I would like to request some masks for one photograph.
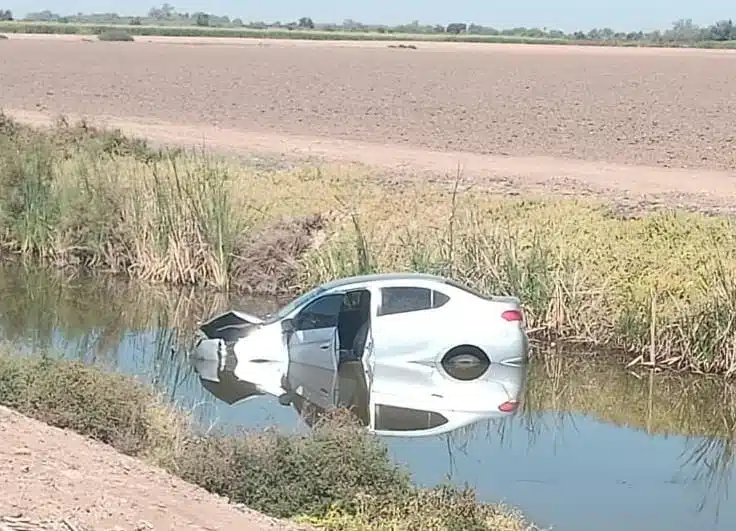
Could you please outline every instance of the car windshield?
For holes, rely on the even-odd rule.
[[[272,323],[280,320],[284,318],[295,309],[306,304],[317,297],[325,291],[324,286],[320,286],[304,294],[285,305],[276,312],[267,317],[265,321],[267,323]]]

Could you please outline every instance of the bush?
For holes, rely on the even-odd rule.
[[[146,454],[162,442],[161,435],[167,428],[171,428],[170,436],[174,434],[175,422],[167,426],[159,422],[162,409],[152,392],[121,375],[106,374],[77,362],[61,361],[44,356],[37,359],[26,359],[0,354],[0,404],[54,426],[74,431],[111,445],[123,453],[136,456]]]
[[[125,31],[121,30],[109,30],[101,32],[98,36],[98,40],[102,41],[115,42],[133,42],[135,38],[131,34]]]
[[[410,490],[409,476],[390,461],[386,447],[375,438],[367,435],[360,425],[338,414],[318,424],[308,436],[298,436],[269,432],[242,437],[214,436],[191,441],[185,451],[180,473],[183,478],[232,499],[246,502],[251,508],[281,517],[292,517],[300,514],[325,515],[332,506],[351,512],[356,511],[355,499],[359,496],[382,497],[391,492],[401,494]],[[221,456],[217,462],[213,462],[212,455]]]

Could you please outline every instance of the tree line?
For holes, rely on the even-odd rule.
[[[145,16],[122,17],[116,13],[103,13],[67,15],[60,15],[48,10],[28,14],[21,20],[35,22],[140,25],[158,25],[266,29],[287,29],[408,34],[465,34],[472,35],[596,41],[635,41],[687,43],[705,41],[723,41],[736,40],[736,27],[731,19],[720,20],[708,26],[698,26],[690,19],[676,20],[668,30],[642,31],[616,31],[610,28],[595,28],[585,31],[580,30],[568,33],[555,29],[532,27],[521,27],[502,29],[466,22],[454,22],[447,24],[421,24],[417,21],[394,26],[365,24],[349,19],[344,20],[341,24],[331,23],[315,23],[311,17],[303,17],[291,22],[276,21],[269,23],[261,21],[245,22],[241,19],[204,12],[178,12],[171,4],[165,3],[159,7],[152,7]],[[0,10],[0,20],[14,20],[11,10]]]

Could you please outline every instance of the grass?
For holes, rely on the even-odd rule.
[[[0,347],[0,404],[51,425],[71,430],[113,446],[121,452],[146,460],[208,490],[272,516],[306,521],[325,529],[346,530],[401,529],[454,530],[519,530],[529,528],[523,520],[496,506],[477,503],[473,491],[443,486],[428,490],[413,488],[407,473],[389,460],[386,447],[345,416],[337,413],[305,436],[271,432],[244,433],[240,436],[216,434],[197,435],[183,414],[164,405],[150,389],[125,376],[103,372],[80,363],[56,359],[46,354],[32,357],[15,357],[8,345]]]
[[[379,271],[411,270],[442,274],[462,280],[487,293],[513,294],[522,298],[530,328],[540,340],[561,339],[621,350],[637,362],[694,371],[732,374],[736,367],[736,233],[732,219],[677,211],[661,211],[633,219],[622,217],[603,204],[589,201],[539,199],[501,200],[464,186],[459,177],[454,188],[441,185],[382,185],[367,169],[324,166],[274,170],[237,165],[199,151],[158,151],[117,131],[99,131],[87,124],[60,123],[51,130],[34,130],[0,118],[0,247],[5,255],[30,263],[73,271],[106,272],[148,282],[199,286],[257,294],[289,296],[336,277]]]
[[[332,41],[415,41],[491,43],[542,44],[569,45],[642,47],[685,47],[708,48],[736,48],[736,41],[701,41],[684,43],[678,42],[637,40],[633,41],[571,39],[565,38],[530,37],[507,35],[485,35],[440,33],[436,34],[390,33],[352,31],[337,31],[294,29],[219,28],[215,27],[106,24],[91,24],[48,22],[4,21],[0,23],[0,30],[10,33],[42,34],[93,35],[115,30],[123,30],[131,35],[144,36],[242,38],[311,40]]]

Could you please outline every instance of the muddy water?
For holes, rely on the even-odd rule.
[[[394,458],[408,466],[418,484],[429,486],[444,481],[474,486],[483,500],[504,501],[519,508],[541,526],[570,531],[610,530],[675,531],[736,529],[736,504],[728,501],[729,487],[736,484],[732,457],[736,436],[736,389],[715,379],[676,377],[672,375],[633,374],[600,361],[601,357],[559,355],[531,365],[523,410],[510,420],[488,421],[437,437],[385,439]],[[232,406],[210,394],[183,354],[197,320],[233,305],[259,313],[271,310],[274,303],[249,300],[230,301],[216,295],[190,291],[159,291],[105,281],[68,281],[40,273],[0,270],[0,336],[16,345],[19,356],[40,348],[51,348],[67,358],[82,360],[109,370],[133,374],[163,390],[175,404],[192,411],[202,426],[278,427],[288,430],[307,429],[293,408],[279,405],[274,398],[260,397]]]

